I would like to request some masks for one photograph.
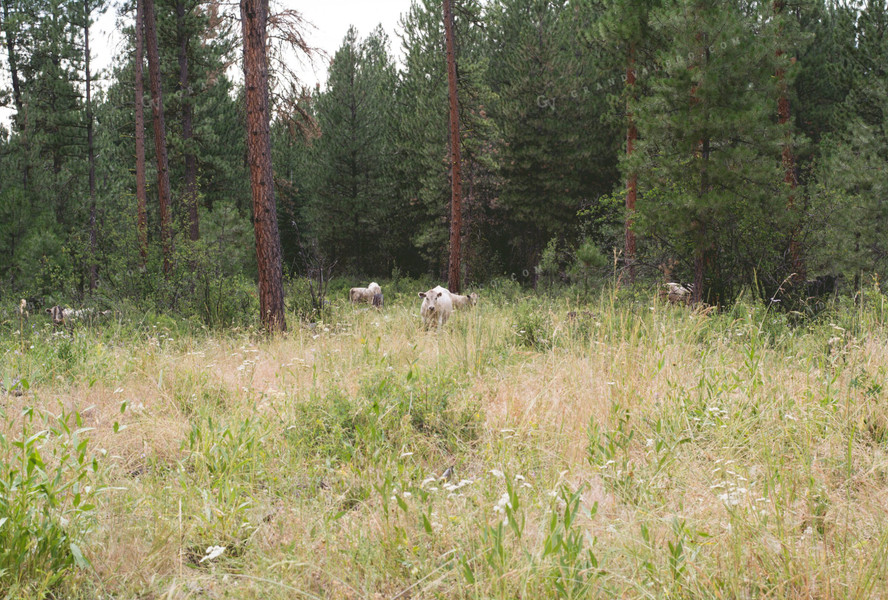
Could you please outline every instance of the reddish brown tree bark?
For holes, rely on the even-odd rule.
[[[171,197],[162,92],[157,35],[153,0],[140,0],[143,4],[143,12],[151,94],[151,99],[157,172],[161,235],[164,274],[168,275],[171,269],[173,245],[170,221],[170,201]]]
[[[286,326],[282,282],[281,247],[277,219],[271,158],[266,37],[268,17],[268,0],[240,0],[240,7],[243,35],[247,135],[247,151],[250,174],[259,284],[260,316],[263,326],[269,331],[286,331]]]
[[[136,180],[137,215],[137,227],[141,264],[143,268],[147,261],[148,240],[147,235],[147,199],[145,153],[144,97],[143,74],[143,8],[141,0],[137,0],[136,5],[134,74],[135,100],[134,108],[135,112]]]
[[[785,76],[785,69],[778,66],[775,73],[778,84],[779,95],[778,100],[778,122],[785,127],[784,142],[782,152],[782,162],[784,169],[784,183],[789,184],[790,190],[787,206],[791,213],[794,206],[794,191],[797,185],[797,180],[795,174],[795,162],[792,144],[792,133],[790,104]],[[795,283],[806,281],[806,269],[800,251],[797,232],[794,227],[790,235],[789,248],[791,267],[794,273],[791,281]],[[784,0],[774,0],[773,9],[778,19],[781,17],[785,4]],[[777,48],[776,53],[778,60],[784,53],[782,48]]]
[[[632,229],[633,217],[635,212],[637,196],[637,174],[634,170],[629,173],[627,180],[625,231],[625,258],[628,269],[629,282],[634,284],[635,278],[636,237]],[[630,158],[634,152],[635,143],[637,139],[637,130],[631,110],[631,101],[634,96],[634,88],[636,80],[635,61],[635,50],[634,45],[630,45],[626,78],[626,85],[630,95],[627,99],[627,132],[626,155]]]
[[[199,237],[199,225],[197,179],[197,160],[192,148],[193,130],[193,108],[190,94],[188,56],[188,36],[185,29],[185,5],[184,0],[177,0],[176,6],[177,24],[177,34],[179,46],[178,60],[179,68],[179,83],[182,106],[182,134],[184,150],[185,170],[183,204],[188,207],[189,217],[189,236],[192,241],[197,241]]]
[[[460,269],[462,214],[461,199],[462,194],[461,185],[461,166],[459,121],[456,65],[454,45],[454,23],[451,0],[443,0],[443,15],[445,34],[447,67],[448,71],[450,140],[451,152],[451,181],[452,187],[448,289],[456,293],[460,292]]]
[[[96,192],[95,169],[94,132],[94,121],[91,103],[91,82],[89,36],[90,22],[90,0],[84,0],[84,42],[85,76],[85,102],[88,160],[89,210],[89,251],[90,255],[89,272],[89,288],[91,292],[95,291],[98,281],[98,268],[96,260],[97,241],[96,222]]]

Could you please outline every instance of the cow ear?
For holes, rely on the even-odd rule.
[[[50,308],[46,308],[48,309],[45,309],[45,313],[50,314],[52,313],[52,310]]]
[[[437,297],[441,297],[443,293],[444,292],[438,292]]]
[[[426,294],[424,292],[420,292],[418,295],[419,297],[424,298],[426,297]]]

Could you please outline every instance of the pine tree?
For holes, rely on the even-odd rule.
[[[357,273],[372,274],[386,261],[388,222],[393,216],[390,204],[393,188],[391,178],[392,158],[389,140],[393,121],[393,92],[396,82],[394,66],[387,49],[387,39],[381,27],[374,30],[362,43],[355,28],[350,28],[330,65],[326,90],[318,96],[316,105],[320,136],[313,144],[312,159],[314,164],[313,195],[308,207],[308,214],[321,249],[330,260],[336,260],[342,268]]]
[[[490,6],[490,81],[497,100],[491,111],[502,135],[500,174],[502,181],[501,203],[508,214],[514,270],[526,270],[535,266],[543,249],[552,237],[564,242],[576,237],[579,227],[578,210],[596,205],[601,197],[612,190],[616,174],[616,131],[602,120],[607,93],[616,87],[616,79],[611,89],[598,78],[601,71],[597,56],[588,49],[585,40],[595,10],[583,11],[566,2],[545,2],[538,0],[499,0]]]
[[[837,117],[834,122],[837,130],[823,135],[816,171],[817,182],[816,211],[811,211],[817,229],[812,245],[816,251],[817,266],[826,273],[847,273],[853,276],[853,288],[860,289],[865,274],[875,274],[880,281],[888,277],[888,245],[885,241],[888,230],[888,181],[884,175],[888,170],[888,67],[884,59],[888,50],[888,7],[884,1],[874,0],[867,3],[854,19],[856,42],[847,59],[852,82],[843,101],[832,108]]]
[[[198,194],[197,185],[197,160],[192,146],[193,142],[193,106],[191,96],[191,82],[189,78],[189,45],[191,37],[186,25],[186,0],[176,0],[176,30],[178,46],[178,60],[179,72],[178,89],[182,106],[181,115],[182,139],[185,165],[184,188],[182,204],[187,207],[189,219],[189,237],[191,241],[197,241],[199,236]],[[189,6],[189,12],[196,7]]]
[[[402,216],[401,235],[409,236],[416,258],[410,261],[406,256],[399,264],[409,270],[431,271],[437,277],[443,277],[446,271],[447,211],[451,192],[447,175],[448,124],[446,114],[440,110],[441,103],[446,102],[447,92],[446,66],[442,58],[444,51],[443,25],[437,0],[414,0],[408,12],[402,17],[404,66],[396,93],[397,128],[394,135],[397,154],[396,171],[398,198]]]
[[[165,92],[165,109],[170,173],[174,202],[175,228],[193,243],[200,238],[200,217],[201,201],[208,208],[211,203],[206,185],[207,177],[199,182],[198,173],[206,171],[208,156],[232,148],[216,148],[211,145],[212,130],[218,117],[207,105],[217,83],[226,84],[219,75],[234,61],[233,50],[235,44],[232,33],[218,18],[213,16],[214,5],[200,0],[156,0],[158,36],[167,43],[161,50],[161,75]],[[248,206],[242,206],[246,213]]]
[[[604,44],[615,56],[625,69],[623,99],[626,108],[624,117],[626,134],[625,161],[630,161],[637,143],[638,133],[633,113],[633,106],[637,101],[640,89],[643,94],[647,85],[636,82],[640,71],[643,76],[654,67],[654,55],[664,42],[659,40],[649,22],[651,11],[660,6],[660,0],[611,0],[605,3],[605,11],[595,23],[598,29],[594,34],[596,40]],[[633,169],[624,169],[626,184],[624,228],[624,261],[628,268],[628,280],[634,283],[636,274],[636,237],[633,226],[638,190],[638,172]]]
[[[94,137],[94,128],[95,124],[93,112],[91,89],[92,85],[92,74],[90,70],[90,57],[89,34],[92,23],[92,15],[95,8],[89,0],[83,0],[83,21],[85,96],[84,100],[87,137],[88,178],[89,194],[89,291],[95,292],[98,281],[98,266],[96,260],[97,243],[96,202],[96,164]]]
[[[405,62],[396,94],[397,122],[394,147],[398,153],[396,173],[400,239],[410,239],[412,248],[399,253],[399,266],[433,273],[435,277],[447,278],[452,196],[449,173],[451,143],[448,113],[441,110],[448,100],[448,87],[445,40],[440,2],[433,0],[414,1],[402,21]],[[501,262],[498,239],[504,235],[496,216],[496,128],[490,115],[492,96],[487,80],[488,55],[484,39],[486,27],[479,1],[456,1],[453,6],[455,51],[458,57],[457,88],[461,134],[461,166],[464,177],[461,237],[471,243],[461,244],[462,275],[468,280],[473,270],[490,274],[499,272]]]
[[[247,123],[247,149],[253,204],[253,213],[259,283],[260,318],[267,331],[286,331],[283,295],[281,250],[277,219],[271,158],[269,94],[267,51],[268,0],[241,0],[240,5],[244,53],[245,96]]]
[[[42,0],[25,4],[12,0],[3,4],[7,57],[14,67],[13,98],[17,111],[13,118],[20,167],[14,178],[22,183],[16,191],[18,208],[26,211],[28,218],[18,222],[14,236],[15,251],[7,263],[10,280],[35,292],[74,285],[83,290],[87,273],[85,256],[90,242],[82,237],[82,232],[88,232],[90,205],[87,186],[89,167],[87,106],[91,111],[92,104],[83,102],[82,94],[85,66],[83,0]]]
[[[743,13],[734,6],[707,0],[681,0],[657,10],[652,19],[662,36],[673,41],[652,81],[652,94],[639,99],[637,114],[641,150],[634,168],[645,174],[643,197],[638,209],[648,234],[666,242],[685,267],[692,266],[695,300],[726,301],[757,276],[774,288],[779,285],[778,250],[789,228],[777,215],[785,215],[785,201],[778,192],[782,130],[773,118],[776,95],[774,77],[776,57],[772,45],[759,43],[763,33],[756,29],[764,20]]]
[[[136,14],[134,26],[134,41],[133,70],[134,84],[135,168],[137,211],[137,227],[140,258],[140,264],[143,269],[147,260],[148,250],[146,169],[145,146],[144,97],[143,66],[144,62],[143,51],[144,25],[143,4],[140,0],[136,0]]]
[[[448,289],[455,293],[460,292],[460,271],[462,224],[462,206],[461,143],[457,81],[457,65],[454,36],[454,22],[451,0],[443,0],[443,21],[444,25],[448,86],[448,98],[450,145],[451,202],[450,221],[450,242],[448,280]]]
[[[154,7],[154,0],[136,0],[143,3],[144,30],[146,39],[154,130],[155,155],[160,218],[161,243],[163,256],[163,273],[168,276],[172,267],[173,235],[170,217],[170,205],[171,199],[169,170],[163,97],[160,73],[160,59]]]

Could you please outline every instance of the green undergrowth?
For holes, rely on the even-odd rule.
[[[888,364],[881,295],[868,291],[854,302],[839,299],[811,317],[760,302],[745,302],[720,310],[693,311],[624,289],[586,297],[529,294],[502,282],[482,292],[478,307],[456,313],[441,332],[423,332],[409,281],[390,295],[383,311],[336,301],[322,321],[292,322],[288,335],[266,339],[250,327],[217,331],[165,316],[121,314],[106,322],[57,329],[35,317],[0,323],[2,427],[0,431],[0,597],[433,598],[870,598],[888,593],[884,491],[888,481]]]

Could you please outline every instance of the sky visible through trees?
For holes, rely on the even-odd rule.
[[[888,270],[885,173],[888,160],[886,53],[888,46],[888,7],[884,0],[853,4],[808,0],[791,3],[699,0],[604,1],[456,0],[453,4],[458,137],[451,136],[442,2],[429,0],[387,5],[378,15],[363,5],[271,5],[267,29],[271,175],[252,181],[248,173],[243,60],[240,14],[216,0],[155,0],[157,53],[142,70],[147,212],[139,228],[136,174],[144,172],[135,152],[135,4],[65,0],[2,0],[4,134],[0,143],[0,234],[0,289],[46,302],[99,296],[112,299],[134,298],[169,309],[229,317],[256,301],[255,284],[262,270],[251,233],[256,220],[251,188],[269,179],[280,244],[279,272],[290,282],[322,273],[361,280],[408,276],[436,281],[457,280],[470,287],[508,276],[527,286],[588,284],[613,276],[647,285],[665,278],[693,284],[693,299],[723,305],[747,290],[763,297],[828,281],[852,291]],[[459,144],[460,209],[451,215],[453,139]],[[371,13],[383,23],[346,28],[333,46],[326,37],[342,23],[365,19]],[[114,21],[113,43],[101,31]]]

